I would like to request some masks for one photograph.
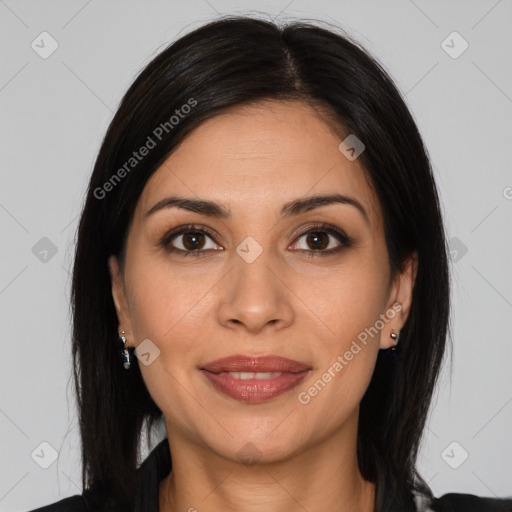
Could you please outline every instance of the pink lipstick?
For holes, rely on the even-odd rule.
[[[260,403],[282,394],[298,385],[310,371],[311,367],[293,360],[277,356],[252,357],[241,355],[236,355],[225,358],[218,359],[204,365],[200,370],[217,390],[237,400],[252,403]]]

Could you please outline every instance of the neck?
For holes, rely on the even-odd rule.
[[[173,464],[172,472],[160,483],[160,512],[175,512],[180,511],[199,512],[259,512],[263,510],[270,512],[300,512],[316,510],[334,510],[338,512],[374,512],[375,494],[375,485],[364,480],[359,471],[356,452],[357,418],[354,423],[327,439],[285,460],[270,463],[247,465],[220,457],[189,439],[170,425],[166,425]]]

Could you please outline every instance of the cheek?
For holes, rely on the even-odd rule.
[[[350,266],[331,273],[321,293],[317,290],[308,297],[308,307],[314,314],[314,320],[310,324],[309,330],[319,362],[314,379],[308,381],[307,385],[300,387],[303,393],[298,402],[328,419],[334,424],[351,413],[360,401],[371,379],[379,349],[380,331],[382,324],[379,320],[386,303],[386,283],[387,275],[362,259]],[[314,324],[318,326],[318,330],[314,329]]]
[[[142,261],[142,257],[134,260],[132,265],[133,273],[127,278],[130,313],[134,335],[137,343],[146,338],[150,339],[159,345],[164,345],[167,340],[171,339],[178,342],[182,338],[178,333],[183,330],[201,326],[206,303],[205,296],[214,283],[211,276],[197,276],[193,278],[180,271],[179,267],[174,267],[164,261],[151,261],[150,257]]]
[[[378,335],[373,339],[369,337],[362,341],[358,336],[362,331],[355,318],[351,318],[351,326],[345,326],[345,330],[338,338],[335,343],[326,341],[319,350],[322,354],[322,362],[316,370],[314,377],[298,390],[297,400],[299,407],[303,408],[302,421],[312,429],[320,417],[322,422],[320,430],[326,433],[337,428],[349,418],[355,414],[371,380],[379,350]]]
[[[327,344],[335,346],[337,350],[341,350],[348,343],[366,329],[374,326],[387,302],[387,274],[373,262],[363,257],[353,257],[343,265],[330,268],[324,275],[316,275],[314,280],[298,279],[293,284],[293,289],[297,296],[303,299],[304,306],[300,307],[304,312],[304,316],[312,329],[316,327],[318,336],[326,340]]]
[[[136,255],[131,262],[131,274],[127,273],[127,288],[132,329],[136,346],[148,338],[157,347],[158,357],[148,366],[138,362],[148,389],[158,403],[173,401],[173,406],[178,404],[177,398],[180,394],[180,383],[186,382],[191,376],[186,373],[194,370],[204,343],[211,338],[206,330],[209,325],[206,320],[212,315],[208,294],[219,278],[214,276],[200,275],[192,279],[192,273],[187,274],[180,271],[178,266],[173,267],[164,261],[156,261]],[[191,397],[183,396],[185,403]],[[199,270],[195,274],[202,274]]]
[[[195,424],[201,411],[196,409],[197,399],[191,399],[192,388],[190,384],[191,373],[194,369],[200,347],[200,341],[204,339],[205,309],[200,300],[211,286],[186,284],[157,266],[147,266],[137,274],[131,289],[130,313],[132,320],[132,327],[136,345],[147,339],[154,343],[158,356],[147,366],[139,359],[139,366],[145,384],[152,398],[165,415],[192,435],[194,431],[190,426]]]

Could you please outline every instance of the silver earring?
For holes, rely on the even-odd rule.
[[[119,334],[118,332],[118,340],[122,342],[124,347],[122,353],[123,362],[123,366],[125,370],[129,370],[131,366],[131,359],[129,351],[126,347],[125,345],[127,341],[127,340],[124,335],[126,331],[123,331]]]
[[[395,346],[392,347],[392,351],[394,352],[398,343],[399,337],[400,336],[399,333],[397,333],[395,329],[392,329],[392,331],[390,334],[390,338],[392,338],[395,342]]]

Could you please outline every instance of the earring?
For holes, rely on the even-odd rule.
[[[125,346],[127,340],[124,335],[126,331],[123,331],[119,334],[118,332],[118,340],[123,343],[124,348],[123,349],[122,354],[123,362],[123,366],[125,370],[129,370],[131,366],[131,360],[129,351]]]
[[[397,333],[395,329],[392,329],[392,331],[390,334],[390,338],[392,338],[395,342],[395,346],[392,347],[392,351],[395,352],[396,346],[398,343],[399,337],[399,333]]]

